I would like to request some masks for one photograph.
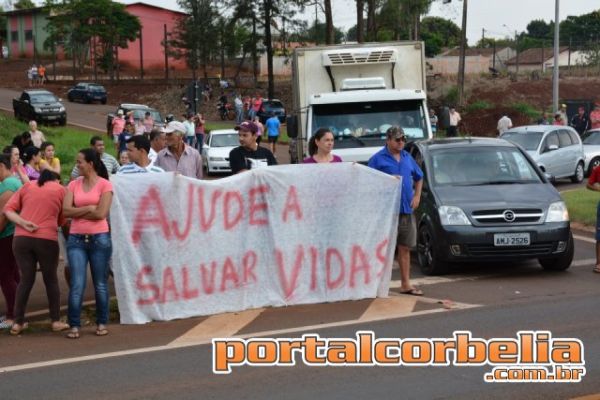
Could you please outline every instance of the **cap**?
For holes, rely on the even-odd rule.
[[[165,133],[179,132],[183,134],[184,133],[186,132],[186,129],[182,122],[176,121],[172,121],[170,122],[169,122],[164,130]]]
[[[117,115],[124,115],[124,113],[122,109],[120,109],[117,111]]]
[[[561,104],[561,108],[567,108],[567,105],[565,104]]]
[[[398,139],[405,138],[406,136],[402,128],[397,126],[393,126],[389,128],[388,128],[386,132],[387,138],[390,139]]]
[[[259,129],[257,125],[253,122],[247,121],[245,121],[240,124],[233,129],[237,130],[246,131],[250,132],[254,134],[258,133]]]

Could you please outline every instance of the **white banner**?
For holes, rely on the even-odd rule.
[[[110,214],[112,231],[114,277],[122,323],[140,324],[155,320],[167,320],[263,307],[338,301],[388,296],[394,252],[400,195],[399,180],[358,164],[339,163],[326,165],[290,165],[264,168],[213,181],[202,181],[168,173],[118,175],[111,178],[115,193]]]

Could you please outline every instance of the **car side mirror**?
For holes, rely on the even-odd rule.
[[[298,117],[295,115],[289,115],[286,117],[287,135],[288,137],[294,139],[298,137]]]
[[[555,176],[546,172],[545,171],[544,175],[547,180],[552,183],[556,182],[555,181]]]
[[[62,98],[58,98],[58,102],[62,102],[64,100]]]
[[[29,104],[30,103],[29,100],[24,100],[24,103]]]

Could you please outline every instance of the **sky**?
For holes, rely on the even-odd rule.
[[[482,29],[486,30],[485,37],[501,38],[514,35],[515,30],[524,31],[528,23],[533,19],[554,20],[555,10],[555,0],[472,0],[468,1],[467,37],[470,45],[474,45],[482,36]],[[346,30],[356,24],[356,8],[354,0],[332,0],[334,25]],[[560,5],[560,21],[564,20],[568,15],[582,15],[600,8],[600,0],[561,0]],[[442,0],[435,0],[428,15],[443,17],[452,20],[460,27],[462,18],[462,1],[454,0],[449,4],[442,4]],[[172,9],[179,9],[176,0],[141,0],[146,3]],[[307,20],[314,21],[316,8],[312,7],[304,12],[302,17]],[[136,0],[118,0],[123,3],[128,4],[136,2]],[[319,9],[318,16],[320,20],[324,21],[324,14]]]

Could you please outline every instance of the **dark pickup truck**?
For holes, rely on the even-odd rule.
[[[13,108],[15,118],[27,121],[35,120],[40,123],[47,122],[45,123],[55,122],[62,126],[66,125],[67,121],[67,116],[65,107],[54,94],[46,90],[24,90],[19,98],[13,99]]]

